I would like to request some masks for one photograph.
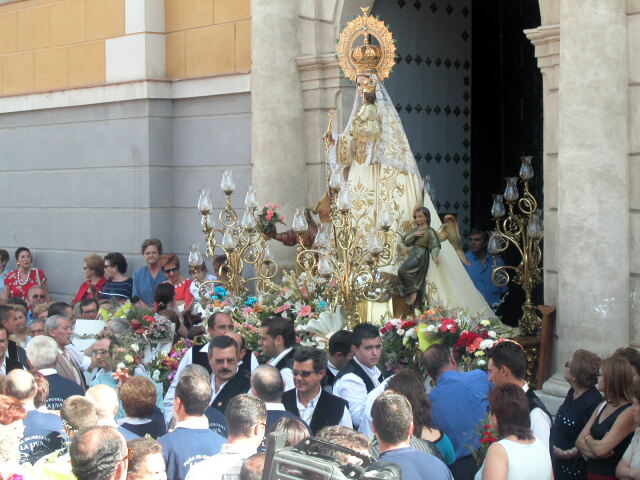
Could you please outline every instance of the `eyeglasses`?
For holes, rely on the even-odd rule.
[[[104,349],[99,349],[97,350],[93,350],[92,353],[93,356],[103,355],[107,355],[109,352],[108,350]]]
[[[163,270],[165,274],[173,273],[175,272],[179,272],[179,268],[178,267],[174,267],[176,268],[166,269]]]
[[[316,373],[315,371],[311,370],[292,370],[293,377],[300,376],[303,378],[308,378],[311,374]]]
[[[44,299],[47,297],[44,295],[32,295],[32,298],[37,299]]]

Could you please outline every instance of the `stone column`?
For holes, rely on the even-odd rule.
[[[577,348],[585,348],[609,356],[615,348],[629,344],[629,203],[627,61],[625,2],[617,0],[562,0],[560,12],[561,38],[560,47],[558,164],[557,169],[558,213],[557,254],[558,278],[557,319],[557,366],[563,364]]]
[[[299,2],[287,0],[252,0],[252,53],[251,86],[253,183],[256,187],[259,201],[281,204],[290,229],[295,209],[306,206],[306,179],[304,137],[304,119],[301,88],[296,59],[299,53]],[[295,249],[274,248],[277,261],[291,265],[294,261]]]

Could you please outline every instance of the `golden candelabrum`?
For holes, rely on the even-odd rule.
[[[258,220],[256,216],[257,201],[254,186],[249,186],[245,199],[245,210],[240,222],[233,206],[231,197],[235,188],[230,169],[223,173],[221,188],[226,197],[225,207],[221,210],[218,216],[220,228],[216,228],[211,216],[212,210],[212,204],[209,189],[201,189],[197,207],[202,215],[201,224],[206,244],[206,254],[213,260],[216,255],[216,249],[220,248],[227,255],[226,266],[228,270],[228,279],[222,282],[230,292],[236,295],[241,295],[247,292],[249,283],[254,281],[257,292],[264,291],[267,287],[267,283],[277,274],[278,266],[271,253],[269,243],[266,237],[260,233],[257,227]],[[244,270],[247,265],[252,265],[254,269],[254,276],[249,278],[244,277]]]
[[[335,310],[338,306],[349,329],[353,329],[360,321],[357,305],[364,300],[377,301],[385,294],[380,268],[390,265],[393,257],[395,233],[392,229],[394,218],[389,206],[385,206],[379,214],[376,231],[369,234],[358,228],[352,211],[353,195],[349,183],[344,180],[342,168],[331,169],[327,161],[328,173],[328,188],[330,203],[330,222],[321,224],[311,249],[304,246],[303,235],[307,230],[308,225],[302,208],[297,210],[292,226],[298,237],[297,255],[296,260],[299,267],[316,282],[333,286],[334,297],[330,300]],[[324,137],[327,154],[331,144],[332,120],[336,113],[329,112],[329,126]]]
[[[541,320],[532,301],[534,287],[542,281],[542,270],[540,263],[542,258],[541,245],[543,237],[543,229],[541,215],[536,199],[529,190],[529,182],[534,175],[530,156],[523,156],[519,176],[523,184],[523,194],[520,198],[517,182],[519,177],[506,177],[507,184],[504,195],[495,195],[491,213],[496,222],[496,231],[492,233],[488,246],[488,252],[494,256],[493,281],[496,285],[506,286],[510,280],[522,286],[525,296],[525,302],[522,308],[523,315],[520,321],[520,330],[523,335],[536,335],[540,333]],[[505,251],[510,246],[516,248],[522,258],[518,266],[496,266],[496,256]],[[507,209],[504,208],[503,197],[507,204]]]

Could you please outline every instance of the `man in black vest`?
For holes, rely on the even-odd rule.
[[[15,365],[20,364],[27,367],[26,355],[25,350],[17,345],[15,341],[8,339],[7,346],[4,354],[11,360],[10,364]],[[15,311],[11,305],[0,305],[0,326],[3,326],[7,330],[7,335],[11,335],[13,333],[15,315]]]
[[[201,366],[206,369],[209,374],[211,374],[211,370],[208,353],[209,349],[209,343],[202,345],[197,345],[190,348],[182,358],[172,382],[168,389],[164,399],[165,409],[165,415],[169,423],[172,416],[175,391],[176,386],[185,367],[191,364],[196,364]],[[233,323],[231,318],[228,314],[221,312],[216,312],[210,316],[207,322],[207,329],[209,334],[212,339],[225,334],[229,331],[233,331]]]
[[[543,403],[535,393],[528,385],[525,379],[526,375],[527,361],[522,346],[515,342],[507,341],[496,344],[489,352],[488,371],[489,380],[496,386],[511,383],[523,388],[529,400],[531,423],[531,429],[535,437],[549,445],[551,429],[553,423],[551,415]]]
[[[323,381],[323,387],[331,394],[337,376],[340,370],[345,367],[348,362],[353,358],[353,334],[347,330],[340,330],[330,337],[328,346],[329,352],[328,356],[327,373]]]
[[[239,347],[234,339],[225,335],[213,338],[209,344],[209,361],[212,372],[211,385],[213,389],[211,406],[217,409],[224,414],[228,402],[234,397],[239,394],[248,392],[250,388],[250,379],[240,371],[238,369]]]
[[[363,418],[367,394],[382,382],[383,378],[380,371],[376,366],[381,358],[382,344],[378,328],[368,323],[363,323],[356,326],[353,332],[353,346],[354,356],[337,375],[333,390],[334,395],[344,399],[349,403],[349,409],[354,426],[357,430]]]
[[[327,392],[320,387],[327,370],[327,356],[324,351],[311,347],[302,347],[295,350],[293,370],[295,389],[283,393],[283,404],[288,411],[298,416],[308,424],[314,435],[324,427],[338,425],[352,428],[351,415],[346,401]]]
[[[16,369],[22,369],[23,365],[18,361],[14,359],[7,355],[7,350],[9,345],[8,330],[2,325],[0,325],[0,374],[4,375],[8,374],[11,370]]]
[[[293,378],[291,371],[293,364],[293,348],[296,338],[293,322],[280,316],[274,316],[263,321],[261,331],[261,343],[264,355],[269,358],[268,364],[274,366],[280,371],[285,387],[285,391],[292,389],[294,387]]]

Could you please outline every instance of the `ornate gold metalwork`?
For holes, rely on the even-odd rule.
[[[522,157],[523,166],[520,171],[520,175],[523,186],[523,196],[519,198],[516,182],[518,177],[507,178],[507,187],[504,195],[508,205],[508,215],[504,217],[506,212],[502,203],[502,195],[494,195],[494,204],[492,208],[492,214],[496,221],[496,230],[491,237],[489,243],[489,251],[494,257],[494,266],[492,277],[495,284],[501,286],[507,285],[510,280],[522,286],[525,296],[525,302],[523,306],[523,315],[520,321],[520,330],[523,335],[539,335],[541,326],[541,319],[537,313],[537,309],[532,300],[533,288],[542,281],[542,271],[540,264],[542,258],[541,243],[543,239],[543,231],[537,201],[529,189],[529,181],[533,176],[533,171],[530,164],[532,157]],[[510,246],[516,248],[522,258],[518,266],[505,265],[495,268],[495,256],[505,251]]]
[[[255,282],[255,289],[260,292],[268,290],[269,281],[274,278],[278,270],[278,265],[271,255],[268,239],[257,230],[255,216],[256,205],[254,200],[251,205],[245,200],[246,209],[245,215],[240,223],[232,202],[233,184],[230,188],[222,186],[226,197],[225,206],[220,212],[218,216],[221,228],[215,228],[210,218],[211,208],[211,201],[202,203],[203,192],[199,204],[199,208],[202,215],[201,225],[207,247],[206,254],[213,260],[216,255],[216,249],[222,249],[227,256],[228,280],[224,282],[226,289],[235,295],[241,295],[247,292],[250,282]],[[244,277],[246,265],[252,265],[254,269],[253,276],[248,278]]]
[[[353,214],[353,206],[350,200],[339,199],[340,195],[351,196],[349,184],[338,185],[335,176],[342,177],[338,171],[333,173],[328,182],[330,209],[330,223],[327,230],[321,230],[315,240],[314,246],[307,248],[303,242],[303,235],[306,230],[306,223],[301,216],[294,220],[293,227],[298,236],[297,264],[317,283],[333,285],[335,289],[335,296],[331,299],[334,307],[341,305],[341,311],[350,329],[354,328],[359,322],[358,304],[364,300],[377,301],[388,299],[387,294],[390,279],[379,269],[391,265],[394,255],[396,233],[391,228],[393,221],[392,213],[386,210],[380,221],[379,231],[367,233],[360,228],[358,219]],[[329,148],[330,142],[325,142],[325,148]]]
[[[353,81],[360,75],[367,75],[376,74],[380,81],[388,78],[395,63],[396,48],[391,31],[382,21],[369,15],[369,6],[362,9],[363,14],[355,18],[346,25],[340,35],[337,48],[339,63],[346,77]],[[370,35],[376,39],[380,46],[370,44]],[[360,36],[364,37],[362,45],[354,45]]]

